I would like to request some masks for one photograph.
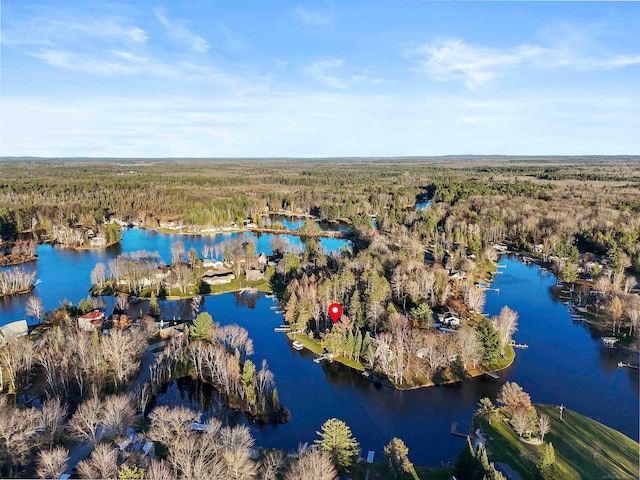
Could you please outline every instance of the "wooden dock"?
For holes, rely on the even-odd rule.
[[[511,348],[526,349],[528,348],[528,345],[526,344],[521,344],[513,342],[510,345],[513,347]]]
[[[484,371],[484,375],[485,374],[491,378],[496,380],[499,379],[499,375],[492,371]]]
[[[467,438],[469,436],[466,434],[464,434],[457,431],[457,422],[453,422],[451,426],[450,435],[463,438]]]
[[[636,369],[640,369],[640,366],[628,364],[621,361],[617,364],[618,368],[627,368]]]

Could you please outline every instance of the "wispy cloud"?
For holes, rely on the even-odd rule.
[[[345,89],[349,88],[349,84],[336,76],[334,72],[346,62],[342,59],[332,58],[327,58],[313,63],[306,68],[306,73],[316,81],[327,86],[340,89]]]
[[[302,21],[304,23],[311,26],[315,26],[319,27],[324,26],[329,26],[333,24],[333,19],[331,15],[315,10],[311,10],[298,5],[293,10]]]
[[[338,75],[339,70],[346,65],[346,60],[329,57],[313,62],[305,68],[305,73],[316,82],[333,88],[345,90],[348,89],[355,83],[368,78],[368,71],[362,70],[358,73],[347,73],[341,76]]]
[[[2,32],[2,43],[6,45],[19,46],[45,46],[63,42],[67,43],[98,39],[126,43],[142,44],[148,40],[148,33],[138,26],[127,20],[116,16],[101,16],[97,18],[74,17],[72,21],[59,14],[54,14],[49,16],[40,16],[20,22],[8,21]]]
[[[447,38],[409,48],[404,52],[404,56],[415,60],[420,70],[436,81],[462,81],[468,88],[473,89],[514,68],[529,68],[546,69],[566,67],[581,69],[612,69],[640,65],[640,55],[614,55],[586,56],[574,51],[567,44],[562,48],[553,48],[537,45],[526,44],[511,48],[498,49],[471,45],[458,38]]]
[[[178,42],[183,43],[189,46],[194,50],[201,52],[206,52],[209,48],[208,42],[203,38],[192,32],[185,21],[181,20],[170,19],[167,13],[164,9],[159,9],[155,11],[155,16],[166,29],[169,36]]]
[[[461,39],[452,38],[448,39],[442,39],[430,44],[426,44],[407,50],[404,55],[416,59],[421,70],[436,81],[462,80],[468,88],[474,88],[492,79],[502,69],[520,65],[545,55],[545,49],[535,46],[525,45],[509,50],[500,50],[488,48],[471,46]]]

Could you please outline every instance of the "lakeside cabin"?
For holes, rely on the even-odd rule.
[[[98,310],[94,310],[78,317],[78,326],[84,331],[88,332],[92,332],[96,328],[102,325],[105,319],[105,313]]]

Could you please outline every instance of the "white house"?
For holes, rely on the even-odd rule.
[[[20,337],[28,334],[28,326],[26,320],[25,319],[12,322],[0,327],[0,345],[5,341],[10,339]]]

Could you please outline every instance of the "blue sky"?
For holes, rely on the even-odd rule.
[[[240,1],[58,1],[2,0],[1,112],[2,116],[0,155],[177,157],[376,156],[471,154],[639,154],[640,142],[640,4],[629,2],[513,2],[334,1],[330,2]]]

